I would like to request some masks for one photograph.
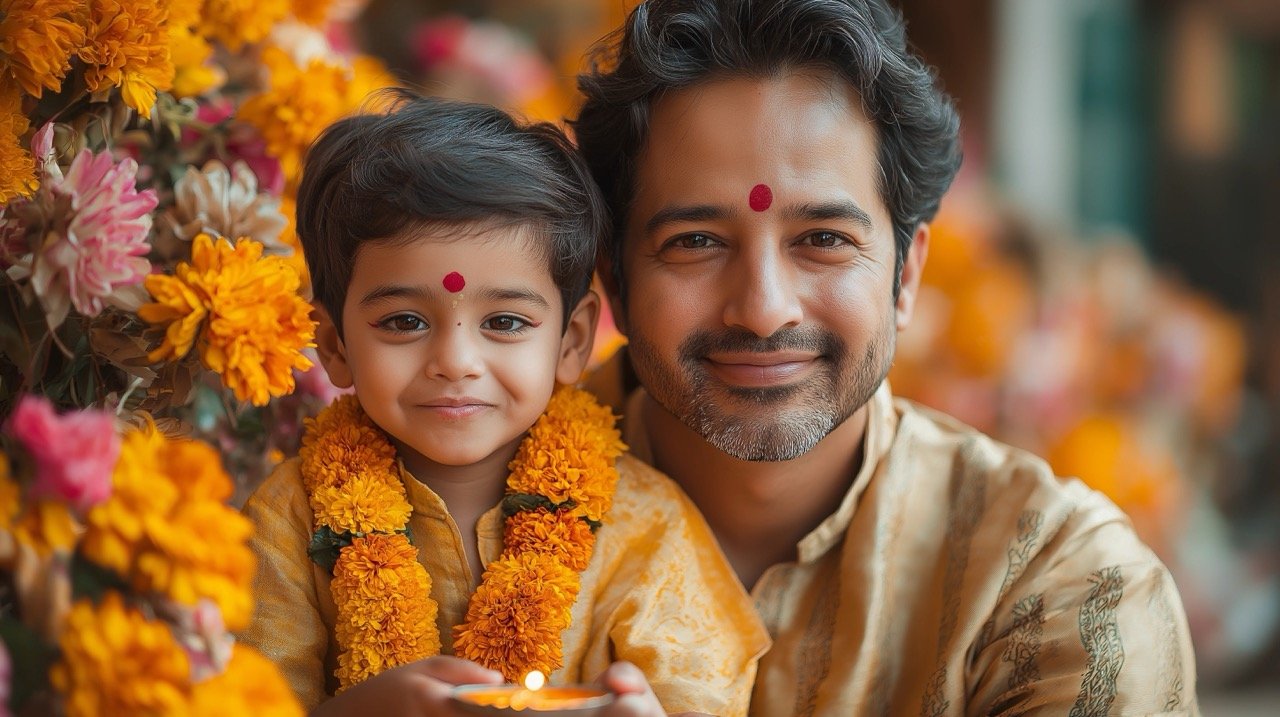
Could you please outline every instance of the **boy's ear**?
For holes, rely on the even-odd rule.
[[[607,299],[614,324],[621,333],[626,333],[625,320],[625,315],[620,299],[620,288],[613,272],[612,261],[605,251],[597,253],[596,269],[596,277]]]
[[[316,303],[313,307],[313,314],[317,322],[316,335],[317,352],[320,360],[334,386],[341,389],[350,388],[353,384],[352,373],[345,355],[345,346],[339,334],[337,326],[328,313],[322,306]]]
[[[899,293],[895,308],[895,324],[899,332],[905,329],[913,316],[915,302],[919,293],[920,283],[928,253],[930,235],[929,224],[921,222],[917,227],[915,235],[904,260]]]
[[[558,383],[568,385],[576,384],[581,378],[591,357],[596,329],[600,314],[601,305],[599,296],[593,291],[589,290],[569,316],[566,329],[562,335],[555,377]]]

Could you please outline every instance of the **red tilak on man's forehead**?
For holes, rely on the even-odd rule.
[[[465,279],[461,274],[455,271],[448,274],[443,278],[443,285],[446,290],[452,293],[457,293],[462,291],[465,286]]]
[[[749,196],[749,205],[751,209],[757,212],[762,212],[766,210],[771,206],[773,199],[773,194],[771,188],[765,184],[758,184],[751,189]]]

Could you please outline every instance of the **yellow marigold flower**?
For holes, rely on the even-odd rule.
[[[19,196],[29,196],[37,186],[34,159],[23,144],[22,137],[29,127],[29,121],[21,110],[21,96],[19,88],[9,83],[0,84],[0,206]]]
[[[315,326],[310,317],[310,306],[298,295],[299,277],[279,256],[262,257],[262,244],[240,238],[233,247],[230,242],[200,234],[193,241],[191,263],[181,262],[173,275],[150,275],[144,284],[156,302],[140,307],[139,316],[151,323],[168,325],[162,345],[148,355],[151,361],[183,358],[197,342],[204,367],[217,372],[239,400],[263,406],[274,396],[286,395],[294,389],[293,369],[308,369],[312,364],[300,351],[312,344]]]
[[[60,90],[63,79],[69,70],[71,58],[85,42],[86,3],[82,0],[0,0],[0,85],[9,85],[11,76],[22,90],[35,97],[40,97],[45,89],[55,92]]]
[[[522,442],[510,466],[512,473],[507,485],[515,492],[545,496],[556,504],[573,500],[575,514],[596,521],[600,521],[610,507],[618,476],[613,462],[625,449],[610,408],[598,404],[590,394],[572,387],[562,387],[553,394],[547,410],[530,430],[528,438]]]
[[[594,545],[595,536],[588,523],[567,510],[552,511],[540,509],[521,511],[507,518],[504,533],[504,558],[525,553],[550,555],[577,573],[585,570],[589,562]]]
[[[361,534],[373,532],[391,533],[403,528],[406,524],[412,511],[400,482],[389,480],[387,473],[369,472],[357,473],[340,486],[328,485],[317,487],[313,495],[313,503],[323,507],[315,511],[316,525],[326,525],[336,532],[348,532]]]
[[[223,672],[194,686],[190,710],[191,715],[254,715],[258,717],[302,717],[303,711],[292,691],[275,664],[251,648],[238,643],[234,645],[230,661]]]
[[[21,500],[21,487],[12,479],[8,456],[0,451],[0,532],[12,532],[14,521],[22,507]]]
[[[223,470],[217,452],[206,444],[188,440],[169,441],[156,431],[134,431],[125,435],[113,479],[112,497],[90,510],[82,548],[87,558],[120,574],[137,591],[160,593],[181,604],[194,605],[203,597],[212,600],[219,608],[229,629],[247,627],[252,611],[251,583],[256,564],[247,542],[252,530],[251,522],[223,502],[233,491],[230,479]]]
[[[562,633],[571,624],[571,610],[580,589],[579,575],[550,555],[524,554],[498,560],[489,565],[483,580],[470,602],[464,624],[455,628],[454,654],[503,673],[511,682],[536,669],[548,674],[563,665]]]
[[[416,550],[403,534],[373,534],[355,540],[353,544],[343,549],[335,566],[331,589],[338,612],[335,623],[335,636],[343,649],[339,656],[338,677],[343,690],[386,669],[438,653],[441,645],[435,627],[437,606],[430,597],[431,579],[417,559]]]
[[[370,91],[393,84],[391,77],[375,59],[362,57],[356,59],[351,68],[334,65],[318,58],[310,60],[305,67],[299,67],[281,48],[269,47],[262,53],[262,59],[270,74],[269,89],[248,99],[240,108],[237,117],[258,129],[265,141],[267,152],[278,159],[288,187],[295,187],[300,177],[302,158],[307,147],[329,124],[359,109]]]
[[[61,656],[50,672],[51,683],[64,697],[68,717],[95,717],[113,715],[187,714],[189,671],[188,657],[164,623],[150,621],[134,609],[124,606],[118,593],[108,593],[97,610],[90,601],[80,601],[71,608],[59,641]]]
[[[170,54],[168,26],[168,3],[164,0],[89,0],[89,21],[85,46],[78,53],[79,58],[86,63],[85,82],[92,93],[119,86],[126,104],[148,119],[155,103],[157,91],[171,89],[175,73]]]
[[[27,505],[25,509],[19,516],[13,528],[14,537],[18,542],[32,547],[39,555],[44,556],[54,551],[70,552],[75,544],[79,530],[69,506],[62,502],[54,500],[38,500]]]
[[[304,419],[305,431],[299,453],[305,488],[312,493],[321,486],[340,488],[353,472],[374,472],[391,475],[395,467],[396,455],[394,447],[361,409],[355,396],[347,395],[337,399],[313,418]],[[319,504],[313,495],[311,502],[313,509],[320,515]]]
[[[290,7],[289,0],[204,0],[201,34],[214,39],[231,50],[237,50],[244,44],[254,44],[266,38],[275,24],[288,14]]]
[[[311,290],[311,282],[301,243],[296,231],[296,199],[288,195],[280,197],[279,211],[287,220],[287,225],[281,232],[279,238],[280,243],[294,250],[284,258],[298,271],[301,280],[301,294],[310,296]]]
[[[212,46],[202,37],[186,26],[172,25],[169,28],[169,40],[170,54],[174,68],[174,78],[172,84],[172,93],[178,98],[196,97],[219,87],[225,81],[225,73],[209,61],[213,52]]]

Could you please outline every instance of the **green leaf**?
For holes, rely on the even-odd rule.
[[[514,493],[505,496],[501,503],[504,517],[509,517],[519,512],[543,508],[554,510],[558,507],[544,496],[531,494]]]
[[[72,594],[74,599],[87,598],[96,603],[100,602],[105,594],[110,591],[126,594],[130,591],[123,578],[113,571],[89,560],[78,551],[72,555],[70,570],[72,585]]]
[[[58,655],[56,648],[42,639],[39,634],[9,614],[0,614],[0,637],[9,653],[12,671],[11,678],[10,711],[15,714],[21,713],[21,707],[36,693],[50,689],[47,673]]]
[[[321,526],[313,535],[308,548],[308,554],[311,560],[331,574],[339,556],[341,549],[352,544],[353,537],[348,532],[336,533],[327,526]]]

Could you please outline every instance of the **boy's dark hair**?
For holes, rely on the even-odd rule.
[[[589,288],[597,245],[608,230],[607,210],[582,160],[559,128],[547,123],[521,125],[501,110],[489,106],[418,96],[401,89],[384,94],[390,101],[388,111],[345,118],[327,128],[308,151],[297,198],[297,227],[317,301],[329,312],[341,336],[341,317],[358,247],[363,242],[394,238],[418,228],[458,224],[530,225],[546,255],[553,280],[560,290],[565,320]]]
[[[903,262],[918,223],[931,220],[960,165],[959,118],[949,97],[938,88],[934,72],[908,49],[902,16],[880,0],[648,0],[634,9],[623,26],[593,52],[591,71],[579,76],[579,86],[586,98],[577,120],[572,123],[580,148],[614,215],[613,240],[605,248],[610,252],[616,281],[623,288],[619,250],[632,194],[637,156],[646,144],[651,106],[663,93],[713,79],[736,76],[767,78],[790,69],[813,67],[832,69],[856,90],[877,130],[881,194],[891,214],[897,252],[894,295],[898,293]]]

